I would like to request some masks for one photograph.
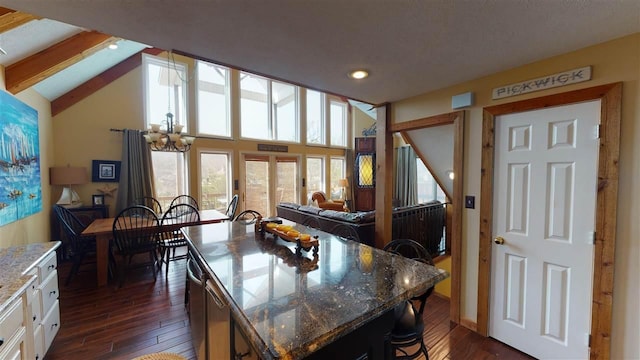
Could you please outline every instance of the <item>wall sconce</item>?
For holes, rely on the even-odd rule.
[[[358,187],[374,187],[374,168],[373,170],[374,162],[374,154],[359,154],[356,160],[357,167],[358,171]]]
[[[447,170],[445,173],[450,180],[454,180],[455,176],[454,172],[451,170]]]
[[[57,204],[65,207],[78,207],[83,205],[78,195],[71,187],[73,185],[79,185],[87,183],[89,178],[86,168],[82,167],[74,167],[68,166],[66,167],[54,167],[50,168],[50,184],[64,186],[60,199],[57,202]]]

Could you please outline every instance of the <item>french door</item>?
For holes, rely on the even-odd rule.
[[[245,179],[242,183],[243,187],[242,191],[243,209],[249,209],[257,211],[264,217],[272,216],[276,216],[276,205],[281,202],[290,202],[299,203],[299,186],[300,182],[299,157],[287,155],[242,154],[241,179]]]

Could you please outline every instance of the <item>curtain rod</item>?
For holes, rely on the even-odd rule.
[[[120,129],[112,128],[109,130],[112,132],[124,132],[124,129]]]

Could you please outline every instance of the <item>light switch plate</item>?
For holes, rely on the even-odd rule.
[[[475,207],[475,196],[465,196],[465,208],[474,209]]]

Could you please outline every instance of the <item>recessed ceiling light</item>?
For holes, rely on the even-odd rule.
[[[118,45],[114,43],[111,44],[107,47],[112,50],[114,50],[118,49]]]
[[[369,74],[368,71],[364,70],[356,70],[349,73],[349,77],[355,79],[363,79],[367,77],[368,77]]]

